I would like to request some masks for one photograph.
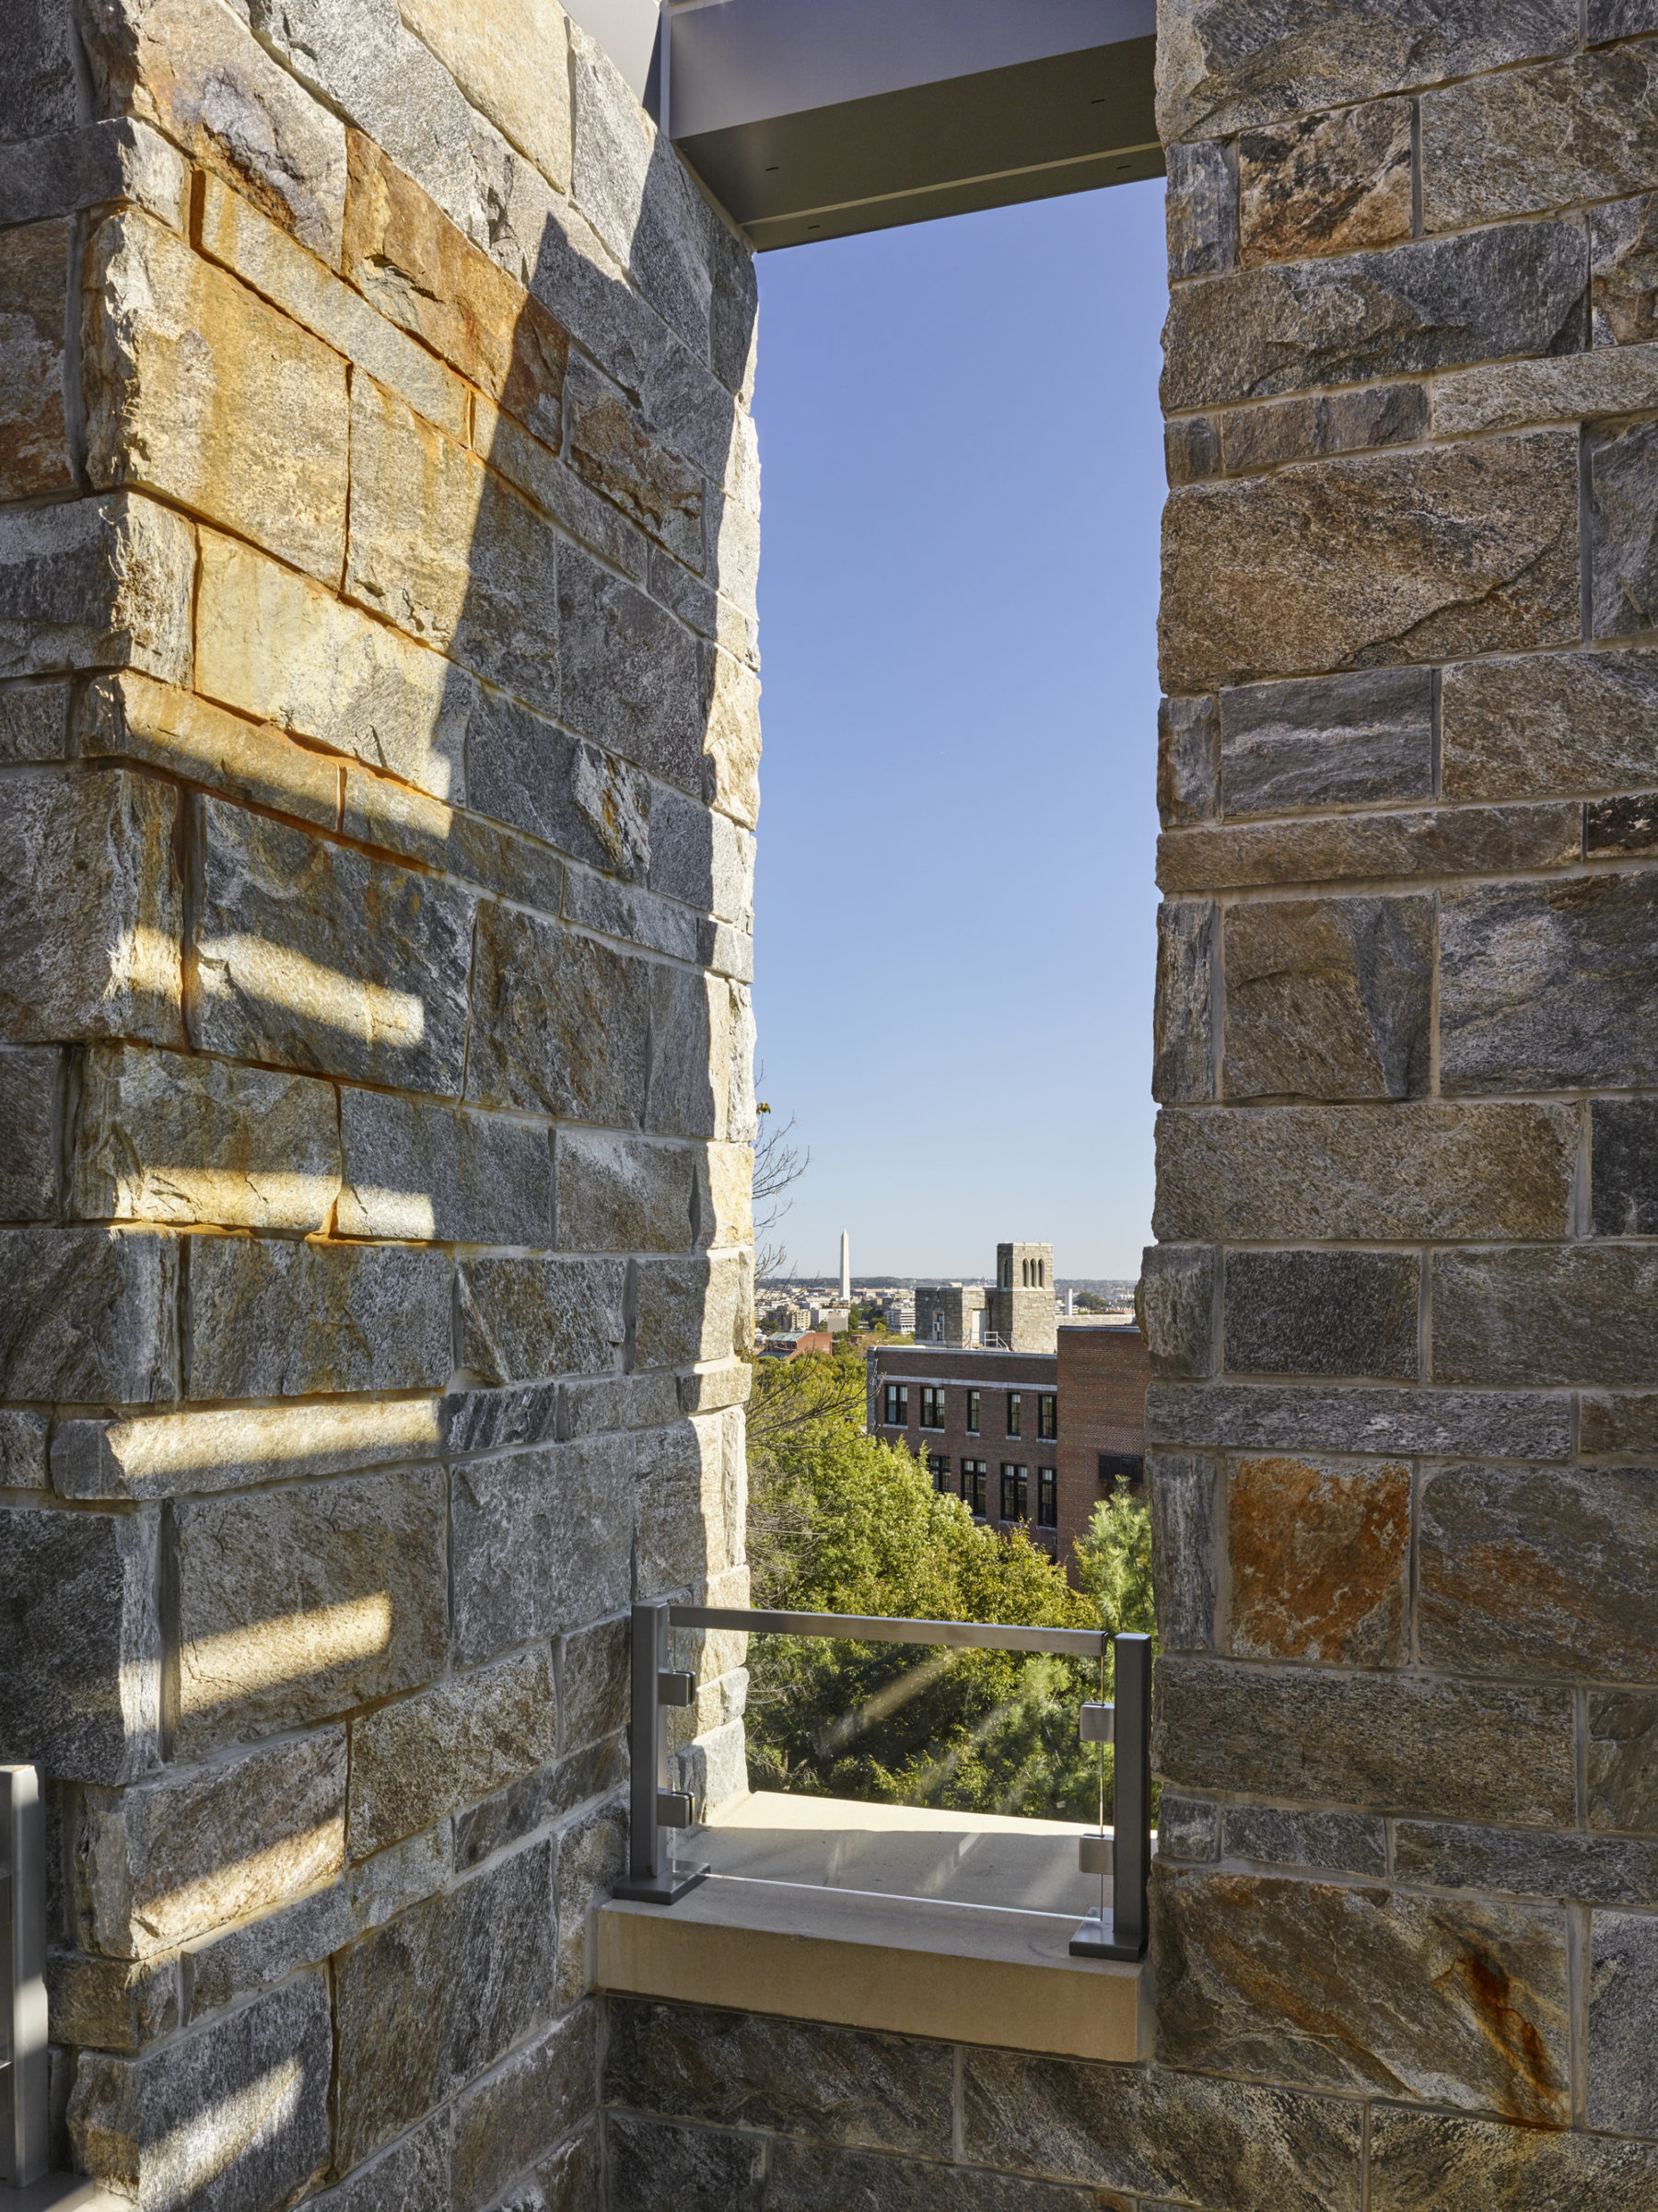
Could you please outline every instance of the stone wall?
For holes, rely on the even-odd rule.
[[[586,1991],[589,1906],[620,1863],[627,1602],[679,1589],[743,1601],[742,1345],[750,1312],[750,912],[757,753],[755,451],[747,411],[754,295],[748,252],[696,192],[599,49],[537,0],[18,0],[7,13],[0,112],[0,1756],[40,1761],[50,1777],[53,1853],[52,2010],[59,2152],[146,2206],[261,2212],[330,2187],[343,2210],[595,2201],[596,2018]],[[705,1649],[685,1778],[722,1791],[741,1750],[741,1650]]]

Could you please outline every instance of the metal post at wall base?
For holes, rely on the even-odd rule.
[[[14,2191],[42,2181],[49,2170],[47,1996],[45,1986],[44,1817],[38,1772],[31,1764],[0,1765],[0,1933],[4,1939],[6,1970],[0,2002],[0,2180]]]
[[[634,1604],[631,1617],[630,1811],[628,1874],[612,1892],[619,1899],[670,1906],[706,1877],[709,1866],[679,1869],[671,1862],[665,1838],[669,1830],[695,1825],[697,1806],[690,1794],[668,1789],[667,1708],[692,1705],[696,1690],[693,1675],[668,1670],[669,1608],[665,1601]]]
[[[1113,1908],[1082,1921],[1068,1948],[1072,1956],[1138,1961],[1145,1956],[1149,1937],[1148,1895],[1150,1852],[1150,1748],[1151,1646],[1148,1635],[1118,1635],[1115,1639],[1115,1705],[1110,1735],[1115,1744],[1113,1835],[1110,1847]]]

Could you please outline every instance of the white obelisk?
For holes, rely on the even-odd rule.
[[[851,1288],[849,1233],[843,1229],[840,1240],[840,1298],[847,1304],[850,1303]]]

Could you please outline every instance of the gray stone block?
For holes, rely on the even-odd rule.
[[[1228,1373],[1322,1374],[1407,1380],[1418,1377],[1420,1261],[1412,1253],[1304,1251],[1231,1253],[1226,1262],[1222,1356]]]
[[[47,1414],[18,1409],[0,1409],[0,1489],[46,1488],[49,1484],[48,1441],[52,1423]]]
[[[0,1156],[0,1218],[17,1222],[49,1219],[57,1210],[58,1162],[58,1112],[63,1056],[53,1048],[0,1053],[0,1126],[7,1132],[5,1151]]]
[[[753,836],[729,819],[667,786],[652,789],[650,803],[650,889],[740,925],[752,918],[755,844]]]
[[[673,2125],[608,2113],[606,2126],[612,2201],[618,2212],[653,2212],[653,2207],[671,2204],[678,2212],[761,2212],[765,2143],[757,2136]]]
[[[641,875],[652,857],[651,789],[637,771],[599,747],[569,735],[509,697],[486,688],[480,691],[467,738],[467,784],[471,805],[499,821],[517,825],[576,858],[631,879]]]
[[[1611,1386],[1644,1382],[1658,1365],[1658,1253],[1646,1247],[1601,1244],[1547,1250],[1505,1249],[1434,1255],[1431,1262],[1432,1364],[1435,1381],[1518,1385],[1570,1384]]]
[[[66,752],[71,688],[67,680],[39,681],[22,681],[0,685],[0,764],[62,760]]]
[[[340,1096],[339,1123],[344,1178],[337,1213],[337,1233],[343,1236],[545,1247],[552,1241],[552,1167],[549,1133],[540,1128],[414,1100],[346,1088]]]
[[[1164,1245],[1146,1249],[1136,1296],[1137,1316],[1155,1376],[1173,1378],[1202,1378],[1214,1371],[1215,1304],[1219,1282],[1219,1256],[1211,1247]]]
[[[1594,2206],[1596,2212],[1643,2212],[1658,2187],[1658,2148],[1572,2132],[1518,2127],[1510,2123],[1379,2105],[1372,2107],[1370,2164],[1372,2212],[1413,2212],[1425,2204],[1456,2205],[1459,2212],[1530,2212],[1541,2206]]]
[[[458,1664],[471,1665],[534,1638],[549,1636],[620,1609],[629,1601],[636,1475],[629,1439],[590,1439],[470,1463],[453,1471],[451,1496],[454,1654]]]
[[[136,2052],[173,2032],[181,2020],[180,1962],[171,1958],[157,1962],[132,1962],[64,1950],[48,1950],[46,1964],[50,2032],[53,2042],[124,2053]]]
[[[696,641],[634,586],[601,568],[578,549],[566,548],[560,560],[558,585],[561,716],[578,733],[698,797],[703,796],[703,704]]]
[[[645,1098],[650,967],[568,929],[485,902],[479,907],[473,995],[473,1045],[467,1075],[467,1097],[476,1102],[622,1126],[637,1126]]]
[[[264,1483],[277,1477],[321,1476],[433,1459],[444,1449],[439,1403],[429,1397],[346,1404],[327,1403],[201,1410],[114,1421],[59,1420],[52,1438],[52,1478],[60,1495],[70,1498],[131,1500],[220,1492]]]
[[[135,493],[114,492],[57,506],[17,511],[0,518],[0,676],[26,675],[64,669],[134,666],[169,682],[188,681],[191,664],[191,601],[195,562],[193,532],[182,518]]]
[[[556,1139],[557,1241],[562,1249],[578,1252],[677,1252],[698,1240],[700,1184],[697,1156],[688,1147],[590,1131],[563,1129]]]
[[[593,1807],[562,1829],[557,1841],[555,1877],[558,1921],[557,1998],[562,2007],[576,2005],[596,1980],[596,1910],[624,1874],[628,1863],[628,1816],[625,1802],[614,1800]]]
[[[461,1367],[475,1380],[506,1384],[543,1376],[614,1371],[626,1335],[623,1307],[625,1270],[623,1261],[520,1258],[462,1259],[457,1265]]]
[[[1398,1822],[1395,1829],[1395,1872],[1404,1880],[1446,1888],[1605,1903],[1642,1905],[1658,1903],[1658,1845],[1597,1836],[1545,1834],[1534,1830],[1488,1829],[1454,1824]]]
[[[1429,669],[1399,669],[1226,691],[1220,699],[1221,786],[1227,816],[1282,812],[1292,809],[1429,797],[1432,791],[1431,681]]]
[[[4,93],[0,95],[0,139],[28,141],[70,125],[77,119],[76,42],[73,16],[64,0],[20,0],[8,23],[8,65]]]
[[[319,1963],[342,1948],[359,1931],[350,1895],[343,1884],[335,1884],[190,1947],[187,1951],[193,2020],[288,1977],[297,1966]]]
[[[1152,1095],[1164,1105],[1208,1101],[1214,1097],[1213,1042],[1213,1007],[1218,911],[1212,900],[1165,900],[1157,910],[1158,952],[1154,1008]]]
[[[1162,1114],[1157,1124],[1158,1190],[1152,1226],[1162,1239],[1260,1242],[1366,1237],[1389,1240],[1568,1236],[1570,1232],[1580,1116],[1572,1107],[1544,1104],[1443,1105],[1427,1100],[1407,1105],[1284,1106],[1245,1114],[1226,1108]]]
[[[117,1784],[143,1773],[158,1759],[163,1650],[159,1608],[160,1547],[158,1517],[76,1514],[18,1505],[0,1509],[0,1545],[5,1556],[4,1585],[10,1594],[0,1631],[0,1669],[8,1686],[0,1722],[0,1759],[34,1763],[60,1779]]]
[[[323,1245],[280,1240],[197,1237],[191,1241],[188,1396],[196,1399],[297,1396],[372,1390],[442,1390],[452,1372],[450,1261],[445,1253],[391,1246]]]
[[[732,1123],[730,1089],[741,1042],[740,1019],[733,988],[723,980],[675,967],[657,966],[650,978],[651,1048],[645,1127],[663,1135],[717,1138],[739,1135]]]
[[[1511,874],[1572,866],[1582,857],[1582,822],[1580,804],[1554,804],[1504,808],[1418,809],[1404,812],[1340,814],[1275,821],[1205,826],[1163,834],[1159,840],[1157,877],[1164,891],[1206,891],[1380,879]]]
[[[117,117],[65,127],[29,143],[0,146],[0,221],[10,226],[117,202],[134,203],[176,227],[181,224],[187,171],[178,151],[155,131],[130,117]]]
[[[566,871],[563,861],[539,844],[475,813],[466,812],[403,786],[348,766],[340,825],[344,835],[556,915],[562,903]]]
[[[1385,246],[1409,237],[1412,227],[1412,109],[1407,100],[1392,99],[1341,109],[1333,114],[1298,118],[1271,129],[1246,132],[1238,139],[1240,258],[1244,266],[1351,252],[1361,248]]]
[[[748,1348],[752,1325],[752,1262],[747,1252],[639,1260],[633,1264],[635,1309],[632,1356],[639,1368],[684,1367],[699,1361],[725,1360]]]
[[[1591,209],[1589,217],[1593,341],[1596,347],[1644,343],[1658,335],[1658,194],[1621,199]]]
[[[547,2017],[552,1940],[550,1847],[543,1842],[406,1912],[352,1945],[334,1962],[337,2061],[334,2160],[347,2170],[452,2094]]]
[[[1183,1797],[1164,1787],[1159,1795],[1158,1855],[1173,1861],[1211,1862],[1219,1856],[1220,1830],[1220,1808],[1212,1800]]]
[[[191,1757],[230,1740],[306,1724],[409,1689],[441,1671],[448,1650],[443,1473],[429,1467],[388,1474],[361,1475],[180,1503],[174,1508],[178,1672],[177,1751]]]
[[[635,1594],[642,1599],[688,1589],[742,1562],[745,1516],[745,1475],[740,1449],[730,1451],[722,1415],[679,1422],[674,1428],[652,1438],[640,1456],[644,1473],[637,1492],[638,1541],[635,1566]]]
[[[1189,1790],[1217,1790],[1437,1817],[1570,1827],[1576,1816],[1570,1691],[1473,1684],[1408,1674],[1340,1675],[1318,1669],[1257,1667],[1171,1655],[1160,1663],[1152,1749],[1156,1772]]]
[[[1583,845],[1585,858],[1650,856],[1658,851],[1658,796],[1649,792],[1625,797],[1587,802],[1584,808]]]
[[[672,1424],[681,1412],[704,1410],[682,1405],[679,1379],[659,1372],[621,1377],[572,1380],[562,1386],[561,1419],[565,1435],[571,1438],[606,1433],[613,1430],[650,1428]]]
[[[193,801],[201,883],[192,927],[188,1001],[193,1040],[212,1052],[419,1090],[454,1094],[460,1090],[464,1060],[473,898],[459,888],[365,856],[206,796]]]
[[[629,1625],[624,1615],[567,1635],[558,1648],[558,1674],[562,1717],[561,1737],[566,1747],[578,1746],[613,1736],[626,1727],[628,1719]]]
[[[1154,1871],[1152,1886],[1158,2058],[1273,2077],[1312,2086],[1426,2097],[1472,2109],[1495,2109],[1531,2125],[1567,2125],[1570,2115],[1567,1938],[1563,1911],[1255,1876],[1169,1869]],[[1491,1988],[1501,1989],[1505,2034],[1490,2033]],[[1311,2016],[1324,2032],[1307,2036],[1302,2023]],[[1285,2004],[1286,1989],[1296,1991],[1293,2012]]]
[[[455,1815],[453,1824],[456,1866],[462,1869],[481,1863],[508,1845],[566,1818],[584,1804],[625,1787],[628,1767],[625,1747],[620,1737],[581,1748],[522,1777]]]
[[[1163,1650],[1209,1651],[1214,1648],[1216,1609],[1216,1565],[1214,1551],[1216,1469],[1213,1461],[1159,1453],[1148,1460],[1148,1484],[1151,1518],[1152,1578],[1156,1602],[1159,1647]]]
[[[1223,1085],[1229,1100],[1303,1095],[1339,1100],[1403,1099],[1425,1090],[1429,1074],[1434,910],[1430,897],[1266,901],[1230,908],[1224,925]]]
[[[1595,637],[1613,637],[1647,632],[1658,625],[1658,505],[1653,493],[1654,463],[1658,451],[1658,425],[1650,422],[1592,437],[1589,441],[1591,556],[1593,565],[1593,625]]]
[[[1213,1385],[1198,1390],[1152,1382],[1147,1395],[1147,1431],[1150,1440],[1195,1447],[1444,1457],[1476,1454],[1562,1461],[1574,1454],[1570,1395],[1393,1389],[1345,1389],[1339,1391],[1309,1386]]]
[[[491,2201],[517,2175],[528,2169],[593,2111],[596,2084],[596,2011],[590,2006],[557,2025],[461,2094],[455,2105],[451,2176],[453,2212],[472,2212]]]
[[[1650,784],[1654,745],[1658,745],[1658,652],[1629,650],[1481,660],[1444,670],[1442,693],[1442,788],[1447,800],[1533,798],[1560,793],[1640,788]]]
[[[702,959],[703,937],[695,916],[682,907],[633,886],[616,883],[605,878],[573,870],[566,875],[563,913],[566,920],[581,927],[692,963]]]
[[[83,2053],[69,2101],[68,2128],[79,2169],[142,2206],[188,2204],[203,2212],[277,2212],[321,2178],[330,2160],[329,2094],[332,2046],[327,1981],[321,1973],[306,1973],[244,2008],[135,2059]]]
[[[1158,797],[1160,818],[1164,827],[1182,826],[1214,818],[1219,811],[1220,725],[1217,701],[1211,694],[1196,698],[1163,698],[1159,704]]]
[[[1580,1449],[1586,1455],[1631,1452],[1658,1453],[1658,1392],[1636,1391],[1621,1392],[1580,1392]]]
[[[452,2110],[447,2107],[408,2133],[388,2151],[358,2167],[333,2188],[311,2201],[326,2212],[452,2212],[450,2170]]]
[[[0,232],[0,298],[5,304],[6,329],[0,353],[5,386],[0,391],[0,495],[8,500],[68,491],[76,483],[76,463],[65,405],[68,307],[74,222],[67,216]]]
[[[1419,102],[1422,223],[1432,233],[1581,202],[1612,199],[1651,184],[1658,126],[1658,57],[1644,47],[1623,47],[1614,52],[1577,54],[1529,69],[1500,72],[1427,93]]]
[[[570,465],[584,483],[621,509],[634,523],[692,570],[704,569],[705,483],[697,470],[651,439],[624,393],[578,355],[571,363],[564,392]],[[710,503],[710,519],[721,502],[716,494]]]
[[[547,2212],[584,2212],[601,2201],[601,2120],[595,2117],[540,2162],[536,2171],[536,2185]]]
[[[1586,1789],[1589,1825],[1593,1829],[1658,1834],[1658,1695],[1638,1692],[1591,1692],[1588,1701]]]
[[[179,1396],[178,1245],[167,1235],[41,1226],[0,1230],[0,1267],[11,1292],[0,1322],[0,1392],[18,1399],[117,1404],[163,1402]]]
[[[1165,365],[1161,388],[1164,411],[1173,413],[1330,385],[1406,375],[1510,355],[1554,355],[1580,351],[1585,340],[1587,269],[1583,236],[1566,223],[1531,223],[1396,245],[1387,250],[1248,269],[1174,290],[1164,333]]]
[[[1175,145],[1169,148],[1165,216],[1168,242],[1168,271],[1171,281],[1224,272],[1236,265],[1238,240],[1238,184],[1235,150],[1231,145],[1220,142]]]
[[[497,1391],[466,1390],[451,1391],[441,1403],[440,1422],[446,1450],[458,1455],[559,1439],[559,1386],[549,1381]]]
[[[1384,1822],[1369,1815],[1295,1811],[1265,1807],[1228,1806],[1223,1812],[1223,1856],[1267,1863],[1333,1869],[1378,1877],[1387,1872],[1387,1847]]]
[[[1658,2136],[1658,2087],[1652,2066],[1654,2018],[1658,2010],[1658,1918],[1599,1911],[1593,1915],[1588,2012],[1588,2125],[1646,2136]]]
[[[1102,2201],[1097,2190],[1036,2183],[1017,2175],[844,2150],[809,2142],[783,2142],[775,2149],[767,2188],[767,2206],[778,2212],[842,2212],[902,2204],[907,2212],[1092,2212]]]
[[[1199,414],[1173,418],[1164,424],[1164,459],[1166,482],[1170,488],[1220,474],[1222,464],[1218,418]]]
[[[1248,474],[1289,461],[1310,460],[1378,447],[1416,442],[1427,436],[1430,413],[1428,391],[1423,384],[1383,383],[1330,395],[1302,395],[1227,410],[1218,417],[1224,470],[1228,475]],[[1535,410],[1525,409],[1517,419],[1530,420]]]

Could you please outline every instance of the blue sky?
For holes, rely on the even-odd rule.
[[[998,1238],[1052,1239],[1059,1275],[1133,1275],[1149,1237],[1158,527],[1163,487],[1156,386],[1165,290],[1161,180],[760,256],[759,427],[763,472],[762,632],[765,748],[756,902],[756,1007],[765,1097],[812,1152],[784,1230],[796,1273],[832,1273],[846,1227],[857,1274],[985,1274]]]

